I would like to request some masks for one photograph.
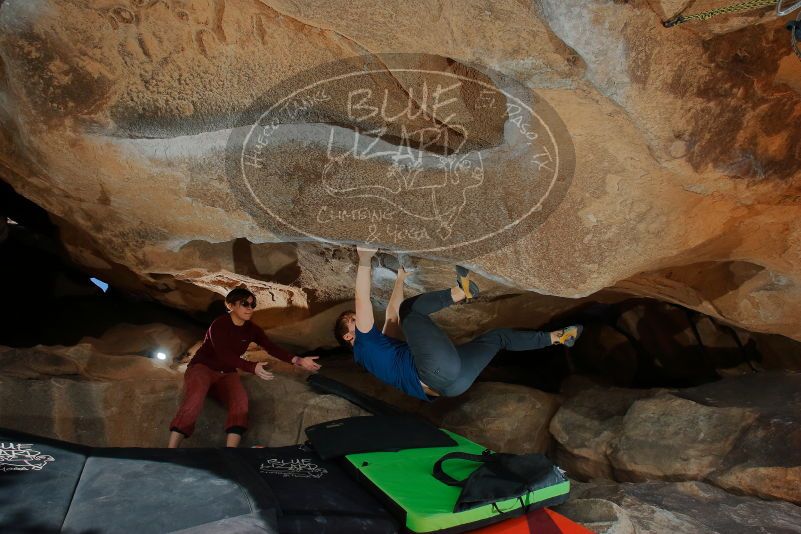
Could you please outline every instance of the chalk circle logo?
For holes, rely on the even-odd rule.
[[[37,450],[34,450],[32,444],[15,443],[0,443],[0,472],[17,471],[41,471],[49,463],[54,462],[54,458],[50,455],[44,454]]]
[[[447,58],[424,55],[393,54],[352,58],[327,64],[294,76],[270,91],[243,114],[228,140],[226,172],[235,197],[259,224],[286,240],[310,240],[334,243],[366,243],[400,252],[466,257],[488,252],[524,235],[539,226],[559,204],[571,183],[575,165],[574,149],[566,127],[551,106],[534,91],[498,73],[472,68]]]
[[[312,463],[310,459],[269,459],[260,466],[260,472],[280,476],[284,478],[309,478],[320,479],[328,473],[327,469],[319,467],[317,464]]]

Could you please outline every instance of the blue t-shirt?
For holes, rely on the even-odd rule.
[[[387,336],[380,332],[374,324],[368,333],[360,332],[356,327],[353,351],[355,361],[380,380],[385,383],[397,388],[414,397],[424,400],[429,400],[423,389],[408,345],[404,342]]]

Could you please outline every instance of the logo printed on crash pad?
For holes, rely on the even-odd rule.
[[[11,471],[40,471],[49,463],[54,461],[53,457],[49,455],[43,454],[39,451],[33,449],[33,444],[17,443],[5,442],[7,443],[0,443],[0,472]]]
[[[316,464],[312,463],[310,459],[301,458],[299,459],[269,459],[260,465],[260,472],[267,474],[272,474],[288,478],[311,478],[320,479],[329,472],[325,469],[320,467]]]

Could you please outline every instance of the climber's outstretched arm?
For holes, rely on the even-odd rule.
[[[400,325],[399,311],[400,305],[404,299],[403,287],[405,279],[409,274],[400,266],[391,296],[387,306],[385,323],[382,332],[388,336],[397,339],[403,339],[403,334]]]
[[[355,289],[355,300],[356,328],[361,332],[366,333],[370,331],[375,323],[370,295],[371,293],[371,260],[377,251],[376,249],[357,247],[357,251],[359,258],[359,264],[357,270]]]

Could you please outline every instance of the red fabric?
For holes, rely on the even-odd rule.
[[[594,534],[590,530],[549,509],[545,508],[530,511],[525,515],[503,521],[499,523],[476,530],[475,534]]]
[[[198,364],[202,364],[213,370],[224,372],[234,372],[237,368],[251,373],[255,371],[256,363],[247,361],[241,358],[250,343],[254,342],[261,346],[271,355],[287,362],[291,362],[293,355],[270,341],[262,329],[255,325],[251,321],[247,321],[241,326],[235,325],[229,315],[224,315],[213,322],[207,331],[203,343],[189,364],[190,367]]]
[[[594,532],[572,521],[566,517],[555,512],[549,509],[544,509],[550,518],[561,530],[565,534],[592,534]]]
[[[547,509],[539,509],[529,512],[526,516],[529,530],[538,534],[562,534],[563,531],[559,528],[549,515]]]
[[[225,426],[226,431],[239,428],[243,431],[247,428],[248,416],[248,398],[246,392],[236,371],[226,373],[213,370],[203,364],[197,364],[187,368],[184,378],[183,400],[175,417],[170,424],[170,429],[178,431],[188,437],[193,433],[196,421],[202,410],[205,398],[209,393],[227,407],[228,415]]]

